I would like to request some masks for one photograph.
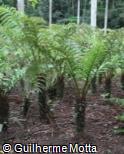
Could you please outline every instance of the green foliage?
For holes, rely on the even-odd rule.
[[[16,0],[0,0],[0,5],[4,5],[2,4],[7,5],[12,7],[16,7]]]
[[[118,120],[124,122],[124,114],[120,115],[119,115],[115,118]]]
[[[123,36],[124,30],[111,31],[106,35],[99,29],[93,29],[89,26],[85,25],[76,26],[78,25],[72,23],[65,25],[51,25],[49,28],[46,23],[43,19],[36,17],[29,17],[25,15],[20,13],[13,8],[2,6],[0,9],[0,23],[1,21],[0,30],[0,71],[1,69],[0,78],[0,88],[6,92],[16,85],[17,82],[22,79],[30,86],[26,86],[24,92],[28,93],[33,89],[37,89],[37,77],[41,74],[45,74],[45,79],[44,77],[45,85],[44,93],[47,94],[45,90],[52,86],[58,78],[62,76],[66,78],[70,78],[73,80],[76,92],[77,99],[81,105],[84,112],[85,112],[85,106],[86,98],[91,82],[92,78],[102,72],[107,73],[115,70],[119,68],[123,69],[123,62],[124,57],[123,53],[124,41]],[[46,103],[46,98],[45,94],[43,98]],[[84,100],[82,104],[82,97]],[[78,110],[80,108],[78,105]],[[42,94],[40,98],[42,98]]]
[[[123,134],[124,136],[124,127],[116,127],[118,128],[114,128],[114,132],[117,134]],[[124,114],[120,114],[122,115],[119,115],[115,117],[116,119],[117,120],[121,122],[124,122]]]
[[[115,134],[122,134],[123,136],[124,132],[124,128],[115,128],[114,131]]]
[[[22,78],[25,73],[26,68],[21,68],[21,64],[23,60],[24,60],[22,56],[23,56],[21,51],[23,50],[19,41],[22,37],[21,28],[22,30],[22,23],[20,22],[22,18],[22,15],[19,16],[19,13],[13,8],[4,7],[0,7],[0,19],[1,23],[0,30],[1,35],[0,36],[0,66],[1,72],[0,87],[6,92],[7,92],[13,88],[18,81]]]
[[[116,105],[124,106],[124,99],[116,98],[113,97],[109,99],[109,102],[113,104],[118,104]]]
[[[19,17],[19,14],[16,10],[16,9],[12,7],[8,9],[8,7],[4,6],[5,7],[0,7],[0,15],[1,15],[0,19],[0,23],[4,26],[4,25],[14,27],[18,25],[19,23],[20,25],[20,21],[21,15]]]
[[[77,17],[77,0],[53,0],[53,7],[52,11],[53,15],[53,23],[69,23],[71,22],[76,23]],[[123,11],[124,1],[120,0],[117,1],[113,0],[111,1],[109,1],[109,12],[108,27],[111,28],[118,28],[123,27],[124,23],[123,16]],[[25,10],[28,15],[32,15],[39,16],[43,17],[47,22],[48,20],[49,14],[48,16],[49,10],[49,1],[47,0],[41,0],[43,1],[39,1],[35,7],[36,8],[31,8],[33,7],[29,4],[31,3],[27,3],[26,8]],[[84,23],[90,23],[90,0],[81,0],[81,9],[80,13],[81,17],[81,22]],[[103,28],[104,24],[104,17],[105,5],[105,1],[103,0],[98,0],[98,16],[97,21],[98,27]]]
[[[76,23],[77,17],[77,0],[53,0],[53,22],[56,23]],[[124,23],[123,17],[124,15],[123,11],[124,5],[124,1],[122,0],[114,1],[116,0],[113,0],[109,1],[109,10],[108,27],[111,28],[118,28],[123,27]],[[49,0],[25,0],[25,12],[30,16],[38,16],[44,18],[47,22],[48,20],[49,14],[48,16],[49,10]],[[84,23],[90,23],[90,0],[81,0],[81,12],[80,10],[81,18],[81,22]],[[105,4],[105,0],[98,0],[98,12],[97,21],[98,27],[103,28],[104,24],[104,18]],[[0,0],[0,5],[4,4],[12,7],[16,7],[16,0]]]
[[[88,85],[94,73],[102,71],[104,72],[110,69],[117,68],[120,61],[121,65],[123,61],[122,57],[123,53],[122,50],[123,46],[123,42],[121,49],[120,46],[121,40],[119,40],[121,33],[122,32],[118,32],[119,34],[117,41],[113,39],[112,40],[113,36],[118,35],[114,32],[110,32],[106,38],[105,38],[99,30],[94,31],[90,27],[82,25],[78,28],[75,24],[61,25],[54,25],[50,28],[46,27],[46,23],[38,17],[28,17],[19,13],[14,8],[0,7],[0,14],[1,18],[0,18],[2,26],[1,29],[4,32],[1,32],[3,38],[8,40],[6,44],[6,48],[8,48],[12,50],[16,50],[15,55],[20,57],[18,60],[20,66],[24,64],[24,68],[28,70],[27,71],[28,77],[35,76],[32,74],[36,74],[40,72],[44,72],[48,74],[48,78],[51,78],[50,74],[54,74],[54,78],[55,78],[59,75],[64,73],[73,76],[73,79],[83,79],[84,81],[88,80]],[[120,48],[120,53],[122,53],[122,55],[118,54],[117,49]],[[114,45],[113,49],[110,47]],[[53,81],[54,79],[49,79]],[[25,60],[25,62],[21,62]]]
[[[110,103],[119,105],[123,107],[124,105],[124,99],[116,98],[110,98],[109,101]],[[124,127],[120,128],[122,127],[115,127],[114,129],[114,133],[119,134],[124,134]],[[124,122],[124,112],[123,114],[117,115],[115,118],[116,120],[120,122]]]
[[[38,0],[28,0],[31,4],[34,8],[38,2]]]

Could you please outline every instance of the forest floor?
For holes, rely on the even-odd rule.
[[[38,104],[34,98],[32,98],[32,103],[27,116],[27,119],[24,123],[22,114],[20,110],[22,105],[23,104],[17,104],[10,101],[10,111],[9,126],[8,130],[6,134],[0,134],[0,145],[7,142],[11,144],[20,143],[26,144],[33,143],[37,143],[40,145],[67,145],[70,143],[77,143],[76,135],[75,130],[74,111],[75,101],[74,102],[73,88],[69,85],[65,90],[64,98],[60,101],[56,101],[54,105],[54,114],[55,118],[58,128],[54,131],[55,127],[51,124],[46,124],[40,121],[39,117],[39,113]],[[113,127],[120,125],[114,117],[124,112],[124,108],[117,105],[110,105],[109,103],[105,102],[100,92],[99,88],[97,94],[91,94],[90,91],[87,98],[86,121],[85,131],[84,135],[78,138],[78,142],[82,145],[88,143],[98,146],[97,147],[98,154],[124,154],[124,135],[116,135],[113,131]],[[121,90],[119,81],[113,81],[112,93],[113,97],[124,98],[124,92]]]

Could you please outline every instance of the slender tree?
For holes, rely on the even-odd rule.
[[[80,0],[77,0],[77,23],[79,26],[80,22]]]
[[[17,0],[17,9],[22,12],[24,13],[24,0]]]
[[[106,35],[108,23],[108,10],[109,0],[106,0],[105,9],[104,24],[104,31]]]
[[[97,0],[91,0],[91,25],[92,27],[96,27],[97,23]]]
[[[52,0],[49,0],[49,26],[51,26],[52,22]]]
[[[83,14],[83,22],[85,22],[86,11],[86,7],[87,1],[86,0],[84,1]]]

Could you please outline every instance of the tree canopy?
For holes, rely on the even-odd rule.
[[[53,15],[52,20],[53,18],[53,23],[62,23],[75,22],[76,24],[77,16],[77,0],[53,0],[53,5],[52,12],[53,10]],[[123,12],[124,6],[124,1],[122,0],[112,0],[110,1],[109,2],[109,6],[108,27],[111,28],[118,28],[123,27],[124,23],[124,10]],[[47,21],[48,21],[49,15],[48,16],[49,10],[49,0],[38,0],[36,4],[36,0],[32,1],[32,4],[30,0],[25,0],[25,12],[30,16],[38,16],[42,17]],[[81,0],[81,7],[80,11],[81,19],[81,23],[90,23],[90,5],[91,1],[89,0]],[[98,6],[97,21],[97,25],[101,28],[105,27],[104,26],[104,20],[105,4],[105,0],[98,0]],[[16,0],[1,0],[0,3],[1,4],[3,4],[11,6],[16,7]],[[33,7],[32,5],[33,2]]]

